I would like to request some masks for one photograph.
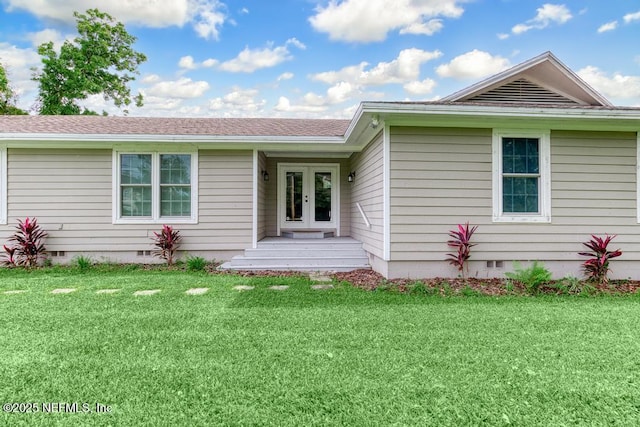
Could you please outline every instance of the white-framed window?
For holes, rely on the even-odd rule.
[[[493,222],[551,222],[550,143],[550,131],[527,131],[494,130],[492,147],[493,159]]]
[[[7,151],[6,147],[0,146],[0,224],[7,224],[8,207],[7,190],[8,171],[7,166]]]
[[[114,151],[114,223],[197,223],[197,176],[197,152]]]

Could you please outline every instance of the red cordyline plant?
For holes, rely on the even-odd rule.
[[[153,252],[154,255],[164,259],[167,263],[167,265],[172,265],[174,261],[174,257],[180,243],[181,237],[178,230],[174,230],[170,225],[163,225],[162,229],[160,233],[154,232],[155,237],[153,238],[156,249]]]
[[[622,251],[618,250],[612,251],[608,251],[608,245],[616,235],[611,236],[607,234],[604,238],[592,235],[592,239],[582,244],[591,250],[591,252],[580,252],[579,255],[591,257],[583,263],[583,269],[588,279],[606,285],[609,280],[607,276],[609,270],[609,260],[622,255]]]
[[[465,278],[468,272],[468,268],[467,261],[470,257],[471,248],[476,245],[470,242],[473,233],[477,230],[477,226],[469,227],[469,223],[467,221],[464,225],[458,224],[456,229],[450,231],[449,235],[452,239],[447,242],[449,246],[456,249],[456,252],[447,254],[447,259],[450,264],[455,266],[462,274]]]
[[[19,219],[16,228],[16,232],[9,238],[10,246],[4,245],[5,254],[5,258],[3,262],[5,265],[31,267],[37,266],[40,258],[44,257],[46,249],[44,244],[47,234],[37,223],[37,219],[28,217],[23,221]]]

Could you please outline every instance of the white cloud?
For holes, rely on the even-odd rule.
[[[308,18],[314,29],[321,32],[328,33],[330,39],[354,42],[371,42],[384,40],[389,32],[399,29],[402,34],[432,34],[441,28],[442,22],[433,22],[433,18],[441,17],[456,18],[462,16],[463,10],[459,5],[460,0],[397,0],[391,4],[386,0],[330,0],[326,7],[317,7],[315,16]]]
[[[259,93],[257,89],[243,89],[238,87],[234,87],[231,92],[222,97],[218,97],[210,100],[209,105],[209,110],[217,112],[222,112],[222,116],[229,117],[239,117],[256,116],[263,112],[267,101],[264,99],[258,99]]]
[[[110,14],[123,23],[133,23],[145,26],[159,28],[174,26],[181,27],[190,23],[198,35],[204,38],[218,39],[220,28],[226,20],[226,6],[218,0],[111,0],[107,2],[100,0],[5,0],[7,11],[23,10],[43,19],[50,19],[70,23],[76,22],[73,16],[73,11],[84,11],[91,8],[97,8]]]
[[[554,23],[559,24],[563,24],[570,20],[572,16],[568,8],[564,5],[556,5],[548,3],[537,9],[537,14],[534,18],[529,20],[524,23],[518,24],[511,29],[514,34],[521,34],[533,29],[543,29]]]
[[[72,41],[76,36],[71,34],[65,36],[57,30],[50,29],[46,29],[38,32],[27,33],[26,39],[30,41],[34,47],[37,47],[44,43],[53,42],[55,49],[59,51],[59,49],[66,40]]]
[[[635,99],[636,103],[640,102],[640,76],[627,76],[617,73],[610,76],[596,67],[592,66],[588,66],[576,72],[578,75],[597,90],[607,97],[623,99]]]
[[[618,24],[618,22],[616,21],[611,21],[613,22],[609,22],[602,25],[598,28],[597,32],[600,33],[611,31],[616,29]]]
[[[290,72],[287,72],[283,73],[277,77],[277,81],[281,81],[288,80],[292,79],[294,76],[294,74]]]
[[[292,59],[293,57],[289,51],[288,46],[292,45],[300,49],[305,49],[305,45],[300,42],[297,39],[293,38],[288,40],[284,45],[275,47],[271,46],[260,49],[250,49],[247,47],[238,54],[236,58],[223,62],[219,65],[219,69],[223,71],[251,73],[259,69],[273,67],[281,63]]]
[[[631,13],[624,15],[623,19],[625,23],[629,23],[633,21],[637,21],[640,20],[640,11],[633,13]]]
[[[178,66],[183,69],[192,70],[197,68],[197,65],[196,65],[192,56],[185,56],[181,57],[178,63]]]
[[[442,77],[447,77],[457,79],[481,78],[495,74],[506,69],[510,66],[509,60],[498,56],[493,56],[486,52],[475,49],[474,50],[459,56],[455,58],[447,64],[437,66],[436,73]]]
[[[189,78],[183,77],[175,81],[157,81],[151,87],[144,90],[145,95],[147,94],[158,97],[165,97],[183,99],[197,98],[202,96],[210,87],[206,81],[193,81]]]
[[[275,111],[290,113],[292,112],[315,113],[323,112],[327,110],[327,107],[323,106],[317,106],[305,104],[306,105],[292,105],[290,101],[287,97],[280,96],[277,104],[274,108]]]
[[[498,33],[497,36],[499,40],[505,40],[509,38],[510,36],[509,34],[505,33]]]
[[[345,67],[337,71],[332,71],[315,74],[309,77],[313,80],[323,82],[329,84],[334,84],[343,81],[349,82],[360,85],[381,85],[393,83],[404,83],[419,79],[421,65],[426,62],[440,57],[443,54],[438,50],[430,52],[415,48],[411,48],[403,50],[399,53],[397,58],[389,62],[380,62],[375,67],[365,70],[369,64],[365,62],[356,65]]]
[[[0,62],[5,69],[10,86],[18,96],[17,106],[23,109],[29,109],[33,104],[37,95],[38,84],[32,80],[32,67],[38,67],[41,63],[40,57],[34,49],[28,48],[26,49],[20,48],[5,42],[0,42]]]
[[[441,30],[444,26],[441,19],[433,19],[426,22],[417,22],[410,25],[400,30],[400,34],[405,34],[428,35],[432,35]]]
[[[410,82],[404,85],[403,86],[404,90],[408,93],[412,95],[425,95],[431,93],[436,86],[436,82],[432,79],[425,79],[421,81],[416,81]]]

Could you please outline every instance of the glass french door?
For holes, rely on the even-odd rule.
[[[280,165],[279,170],[279,203],[280,227],[286,229],[318,229],[335,228],[336,223],[335,214],[337,210],[337,186],[338,166],[311,165],[307,166],[297,165]]]

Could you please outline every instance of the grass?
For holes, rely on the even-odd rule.
[[[263,425],[286,426],[367,425],[640,425],[640,305],[637,297],[445,297],[387,292],[365,292],[340,283],[331,291],[314,291],[306,278],[249,278],[193,272],[108,269],[70,270],[52,269],[29,272],[0,270],[0,290],[29,289],[26,294],[0,295],[0,394],[2,402],[51,402],[110,405],[110,413],[0,413],[1,425],[155,425]],[[211,287],[206,295],[188,297],[183,291],[193,287]],[[160,295],[133,298],[133,291],[162,288]],[[79,290],[68,295],[50,295],[51,289],[75,287]],[[117,295],[95,295],[96,289],[123,288]],[[237,292],[232,287],[241,284],[256,286],[253,291]],[[291,286],[282,292],[266,289],[278,283]]]

